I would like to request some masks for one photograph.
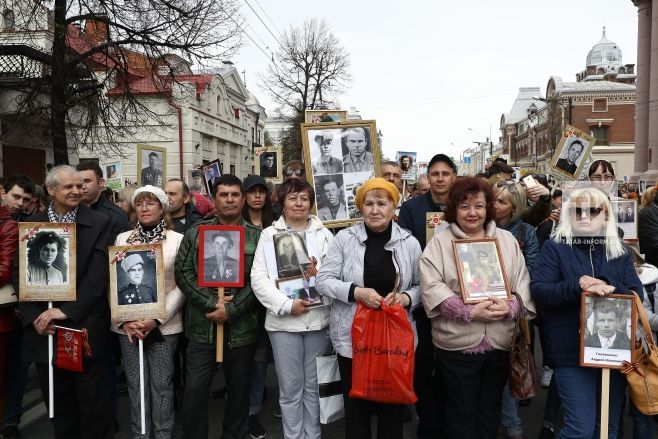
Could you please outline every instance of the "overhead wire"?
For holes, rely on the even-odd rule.
[[[249,0],[244,0],[245,2],[256,16],[258,19],[268,31],[279,45],[283,48],[284,48],[283,44],[279,41],[278,37],[272,31],[269,27],[260,16],[249,2]]]
[[[268,19],[269,21],[278,33],[281,34],[282,32],[278,28],[269,15],[265,10],[258,0],[254,0],[255,2],[259,7]]]

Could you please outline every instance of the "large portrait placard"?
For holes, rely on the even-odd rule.
[[[316,125],[315,124],[301,124],[304,159],[308,181],[313,185],[316,197],[314,211],[325,225],[333,227],[349,226],[361,217],[353,205],[354,191],[367,180],[373,177],[379,172],[380,162],[380,155],[377,141],[375,121],[356,121],[354,122]]]
[[[110,246],[108,250],[109,260],[110,286],[110,300],[111,318],[113,322],[123,322],[144,319],[166,319],[166,301],[164,261],[162,246],[159,242],[155,244]]]
[[[19,301],[76,301],[76,223],[24,222],[19,224]]]
[[[143,144],[137,144],[137,180],[138,186],[152,185],[158,187],[163,187],[166,181],[166,148]]]
[[[199,225],[198,282],[199,286],[212,287],[223,287],[227,288],[244,286],[244,251],[245,229],[241,226],[207,225]]]
[[[577,180],[582,172],[594,146],[595,140],[592,136],[572,126],[567,125],[564,130],[562,136],[549,165],[551,174],[558,180]]]
[[[486,300],[490,297],[497,297],[507,300],[511,300],[511,294],[498,241],[494,237],[484,239],[473,239],[453,240],[453,250],[458,271],[462,293],[463,303],[476,303]]]
[[[580,332],[581,346],[580,365],[586,367],[623,369],[625,361],[631,363],[634,343],[637,318],[633,295],[614,294],[603,297],[593,293],[583,292],[581,298],[581,328]]]

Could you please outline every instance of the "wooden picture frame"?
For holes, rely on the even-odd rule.
[[[301,124],[301,128],[306,178],[314,188],[316,199],[311,213],[316,214],[326,227],[348,227],[361,219],[361,213],[357,209],[355,203],[356,190],[367,180],[379,174],[381,158],[377,137],[376,121],[355,121],[346,123]]]
[[[560,140],[553,156],[549,164],[550,173],[558,180],[578,180],[592,151],[595,141],[594,137],[572,126],[567,125]],[[573,161],[572,159],[579,150],[578,156]]]
[[[75,223],[27,222],[19,222],[19,301],[76,301],[76,257],[77,247]]]
[[[137,144],[137,185],[141,187],[149,184],[158,187],[163,187],[167,180],[166,169],[166,148],[143,144]],[[158,159],[152,162],[153,158]]]
[[[204,287],[227,288],[244,286],[244,257],[245,229],[241,226],[211,225],[200,225],[199,230],[198,265],[198,285]],[[218,252],[224,253],[218,257]]]
[[[583,292],[581,296],[580,349],[580,365],[584,367],[618,369],[624,369],[624,362],[632,362],[637,318],[634,302],[634,295],[614,294],[602,297],[594,293]],[[609,343],[613,333],[614,339],[611,347],[601,347],[604,342]]]
[[[161,242],[152,244],[113,246],[108,247],[110,283],[110,299],[111,320],[116,323],[146,319],[163,319],[167,318],[166,307],[166,299],[164,261],[163,251]]]
[[[507,300],[511,300],[511,290],[507,278],[499,243],[496,238],[485,238],[483,239],[457,239],[452,241],[454,255],[459,277],[462,296],[464,303],[476,303],[486,300],[490,297],[497,297]]]
[[[634,199],[612,199],[610,200],[612,212],[614,214],[617,227],[624,232],[624,241],[635,242],[638,240],[638,235],[639,231],[638,226],[638,200]]]
[[[303,276],[296,276],[283,279],[276,279],[276,285],[279,290],[288,297],[292,299],[303,299],[311,302],[311,306],[320,306],[324,304],[323,297],[315,288],[315,276],[310,277],[308,283],[308,288],[305,284]]]
[[[254,169],[256,174],[261,176],[268,181],[272,181],[274,183],[281,183],[283,180],[282,146],[268,146],[266,147],[258,147],[254,149]]]
[[[348,122],[348,110],[305,110],[305,123],[314,124],[327,123]]]

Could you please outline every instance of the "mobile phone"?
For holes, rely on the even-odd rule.
[[[528,175],[522,179],[526,186],[526,187],[531,188],[537,185],[538,184],[537,182],[532,175]]]

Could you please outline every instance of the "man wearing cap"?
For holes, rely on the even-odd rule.
[[[418,343],[415,356],[414,389],[419,399],[415,406],[419,420],[417,434],[418,438],[433,438],[440,437],[441,418],[437,414],[441,413],[440,391],[435,380],[435,374],[434,347],[431,336],[431,323],[423,307],[414,309],[413,315],[415,319],[418,336]],[[436,154],[429,163],[427,174],[430,188],[427,193],[414,197],[403,203],[400,209],[398,225],[410,231],[420,243],[422,249],[426,247],[427,214],[441,213],[445,211],[449,191],[457,176],[457,168],[453,161],[445,154]],[[433,227],[433,235],[437,234],[449,225],[444,221]]]
[[[245,199],[242,182],[234,175],[227,174],[217,178],[213,194],[218,217],[201,224],[241,226],[245,228],[244,251],[242,257],[244,287],[225,289],[225,298],[219,300],[216,288],[198,286],[199,264],[206,262],[198,260],[199,238],[199,227],[192,227],[186,233],[179,248],[175,263],[175,273],[176,283],[187,299],[184,324],[186,337],[189,342],[187,350],[187,367],[184,393],[181,411],[183,436],[187,439],[207,439],[209,432],[208,400],[216,364],[217,322],[224,325],[224,349],[223,366],[226,378],[227,398],[223,420],[223,437],[244,439],[249,437],[247,424],[249,412],[249,386],[252,367],[258,339],[263,331],[264,309],[252,291],[250,280],[253,259],[261,230],[245,222],[241,215]]]
[[[148,303],[152,303],[157,302],[157,295],[155,290],[149,286],[142,283],[144,272],[144,262],[142,258],[139,254],[131,254],[121,262],[121,266],[128,276],[129,283],[118,291],[118,305],[128,305]]]
[[[239,273],[238,261],[227,254],[234,245],[234,242],[229,234],[224,232],[220,232],[215,234],[212,239],[214,252],[212,256],[204,259],[204,274],[207,281],[214,281],[237,282]]]
[[[107,246],[110,220],[80,202],[83,188],[82,178],[75,168],[67,165],[54,167],[47,175],[45,182],[52,201],[47,210],[29,217],[28,222],[55,222],[74,223],[77,237],[76,258],[76,301],[54,302],[51,309],[43,302],[19,302],[25,331],[23,355],[25,361],[35,361],[43,395],[48,395],[48,364],[52,361],[48,356],[48,334],[55,334],[54,324],[79,330],[86,329],[92,356],[83,360],[83,372],[77,373],[54,368],[54,383],[55,417],[51,419],[57,438],[77,438],[81,437],[109,439],[114,433],[109,400],[103,378],[102,358],[105,352],[110,318],[107,296],[109,273]],[[18,254],[14,264],[13,279],[14,288],[18,291],[19,275]]]
[[[314,175],[341,173],[343,172],[343,161],[331,155],[333,142],[333,133],[329,130],[323,130],[316,134],[314,138],[320,152],[320,156],[318,160],[313,163],[313,167]]]

